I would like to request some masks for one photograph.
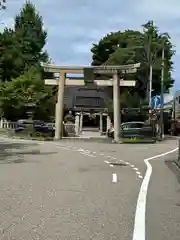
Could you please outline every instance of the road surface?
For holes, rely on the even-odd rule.
[[[104,143],[73,141],[63,141],[58,143],[40,142],[42,143],[28,141],[4,139],[0,138],[0,240],[30,240],[34,239],[51,240],[83,240],[87,239],[100,240],[162,240],[179,240],[180,230],[180,216],[179,212],[180,200],[180,187],[177,178],[179,171],[172,162],[177,156],[177,141],[169,140],[162,143],[152,144],[123,145]]]

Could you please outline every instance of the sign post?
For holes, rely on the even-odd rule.
[[[163,104],[161,100],[161,96],[159,95],[157,95],[151,98],[151,106],[153,109],[160,108],[162,104]]]

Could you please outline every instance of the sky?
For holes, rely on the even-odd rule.
[[[146,23],[149,20],[153,20],[161,32],[168,32],[172,38],[172,42],[176,51],[176,54],[173,59],[174,65],[173,76],[175,80],[175,84],[170,95],[166,96],[166,100],[169,100],[174,91],[180,89],[180,83],[179,79],[180,75],[180,71],[179,67],[180,63],[180,10],[180,0],[174,0],[110,0],[112,1],[97,0],[31,0],[35,5],[37,10],[43,18],[44,22],[44,27],[48,33],[46,48],[52,60],[55,64],[66,65],[89,65],[91,62],[91,54],[90,50],[93,43],[98,43],[99,40],[108,33],[111,32],[128,29],[135,29],[140,30],[142,24]],[[24,0],[7,0],[7,8],[5,11],[1,11],[0,30],[2,31],[4,27],[13,27],[13,20],[15,15],[19,13],[20,10],[25,2]]]

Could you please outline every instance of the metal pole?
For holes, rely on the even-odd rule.
[[[114,140],[115,142],[119,142],[120,134],[121,121],[120,120],[120,101],[119,78],[118,73],[117,73],[113,75],[113,104],[114,112],[113,110],[114,116]]]
[[[151,107],[151,102],[152,86],[152,57],[151,46],[152,42],[152,38],[151,34],[148,38],[148,42],[147,55],[148,60],[149,74],[148,82],[147,87],[148,85],[147,90],[147,100],[149,104],[149,107]]]
[[[152,93],[152,64],[150,61],[150,65],[149,72],[150,70],[149,75],[149,107],[151,107],[151,103]]]
[[[160,114],[160,118],[161,134],[161,140],[165,139],[164,138],[164,118],[163,120],[164,116],[163,117],[164,113],[163,109],[164,101],[164,57],[165,59],[164,54],[164,47],[163,45],[162,54],[162,60],[161,75],[161,103]]]

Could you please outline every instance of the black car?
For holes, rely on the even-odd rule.
[[[144,122],[137,122],[133,121],[135,122],[126,122],[121,124],[121,133],[122,137],[128,137],[126,138],[134,136],[138,134],[140,129],[142,129],[144,125]],[[113,138],[114,138],[114,129],[111,125],[110,129],[108,129],[108,134],[107,132],[108,137]]]

